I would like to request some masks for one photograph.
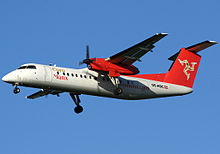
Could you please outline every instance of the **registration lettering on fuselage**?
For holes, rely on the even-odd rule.
[[[168,86],[167,85],[155,84],[151,84],[151,86],[157,88],[168,89]]]

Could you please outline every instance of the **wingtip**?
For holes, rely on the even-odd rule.
[[[218,42],[214,41],[208,41],[211,43],[214,45],[214,44],[218,44]]]
[[[165,36],[169,34],[167,33],[156,33],[156,35],[161,35]]]

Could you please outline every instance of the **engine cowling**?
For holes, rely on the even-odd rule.
[[[112,77],[117,77],[121,75],[131,75],[138,74],[139,72],[138,68],[134,67],[136,66],[131,65],[115,64],[107,61],[103,58],[91,58],[92,62],[90,64],[90,69],[94,70],[101,71],[109,72],[109,76]]]

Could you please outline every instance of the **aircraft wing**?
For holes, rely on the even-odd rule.
[[[59,93],[62,93],[62,91],[53,90],[41,89],[41,90],[33,94],[26,97],[26,98],[31,99],[39,98],[40,97],[50,94],[59,96]]]
[[[136,61],[136,60],[141,61],[140,58],[148,52],[152,50],[152,49],[156,46],[152,45],[167,35],[167,33],[158,33],[153,36],[131,47],[108,58],[106,60],[112,63],[119,64],[130,65]]]

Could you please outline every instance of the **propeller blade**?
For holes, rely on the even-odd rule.
[[[89,57],[89,45],[87,45],[86,48],[86,59],[89,59],[90,55]]]
[[[86,64],[87,64],[87,66],[91,64],[89,63],[91,63],[95,60],[92,60],[88,57],[90,57],[89,52],[89,45],[86,45],[86,59],[84,59],[84,60],[79,62],[79,65]]]

